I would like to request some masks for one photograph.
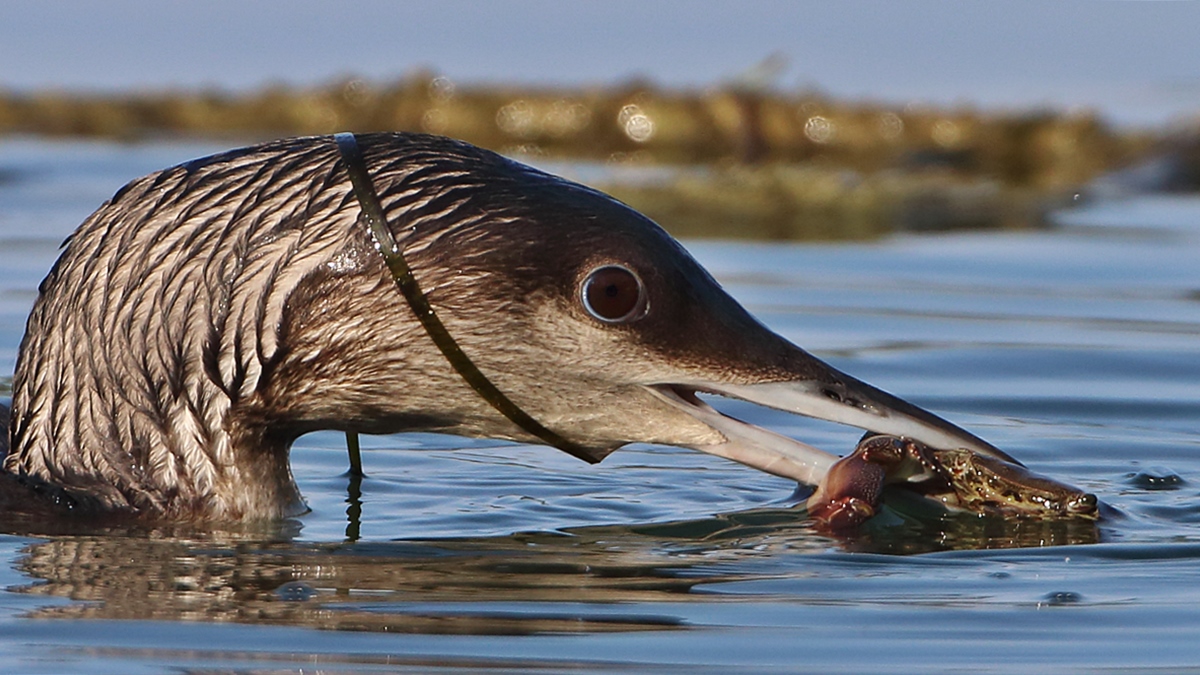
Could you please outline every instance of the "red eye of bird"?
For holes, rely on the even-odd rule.
[[[586,310],[595,318],[606,323],[626,323],[642,318],[647,312],[646,292],[640,278],[630,270],[620,265],[606,265],[591,271],[581,285],[581,299]]]

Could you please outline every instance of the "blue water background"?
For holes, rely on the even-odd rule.
[[[424,69],[461,83],[507,83],[611,86],[637,80],[669,87],[707,88],[735,81],[903,105],[981,106],[990,109],[1095,108],[1108,120],[1126,124],[1159,124],[1194,116],[1200,107],[1200,4],[1189,2],[1062,0],[967,1],[815,0],[680,0],[567,3],[551,0],[396,2],[392,0],[358,0],[345,7],[318,0],[209,0],[187,3],[134,0],[80,1],[0,0],[0,90],[82,90],[243,89],[273,84],[312,85],[354,75],[383,83]],[[772,55],[784,68],[754,68]]]
[[[314,672],[586,670],[593,672],[1093,672],[1097,670],[1200,667],[1200,198],[1106,192],[1057,217],[1052,230],[895,237],[865,244],[687,243],[728,289],[771,327],[840,368],[971,428],[1036,469],[1097,492],[1114,509],[1099,527],[1014,527],[964,520],[936,525],[881,525],[845,541],[819,536],[801,518],[792,484],[706,455],[672,448],[632,446],[593,468],[547,448],[421,434],[365,438],[361,518],[348,517],[345,449],[337,433],[303,437],[292,454],[295,473],[313,513],[268,531],[0,537],[0,671],[13,673]],[[0,383],[11,376],[26,313],[63,237],[128,178],[224,147],[215,143],[126,144],[9,139],[0,145]],[[719,404],[735,415],[840,453],[854,446],[857,431],[735,403]]]

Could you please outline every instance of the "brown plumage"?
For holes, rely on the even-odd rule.
[[[422,429],[535,442],[471,391],[435,348],[401,297],[358,217],[359,209],[334,143],[326,137],[278,141],[197,160],[132,181],[79,227],[44,282],[28,323],[15,371],[6,473],[26,484],[67,496],[77,510],[170,519],[278,518],[305,509],[291,475],[287,452],[296,437],[319,428],[378,433]],[[833,459],[821,452],[721,416],[693,396],[697,390],[724,394],[885,431],[926,430],[934,443],[948,438],[997,454],[988,444],[923,411],[839,373],[766,329],[730,298],[676,242],[649,220],[609,197],[460,142],[422,135],[376,134],[360,140],[394,234],[442,321],[477,365],[519,406],[599,459],[626,442],[642,441],[694,447],[809,483],[818,480]],[[590,270],[618,264],[639,276],[645,314],[611,323],[590,315],[579,290]]]

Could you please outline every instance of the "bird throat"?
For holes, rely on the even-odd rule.
[[[593,451],[568,439],[540,423],[511,400],[480,370],[461,348],[439,318],[416,279],[392,233],[355,134],[339,132],[334,138],[352,184],[354,193],[361,209],[359,220],[366,227],[391,274],[396,285],[430,338],[461,377],[484,399],[514,424],[547,444],[589,463],[596,463],[601,460]]]

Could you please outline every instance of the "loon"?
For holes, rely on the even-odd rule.
[[[278,140],[202,158],[133,180],[75,230],[42,285],[18,353],[1,477],[67,511],[169,521],[279,519],[307,509],[290,471],[289,448],[300,435],[320,429],[372,434],[422,430],[556,446],[596,463],[624,444],[643,442],[693,448],[803,483],[818,486],[838,457],[718,412],[698,395],[723,396],[945,447],[959,447],[1015,463],[1009,456],[957,426],[829,366],[757,322],[661,227],[610,196],[459,141],[421,134],[379,133]],[[404,274],[416,296],[396,292]]]

